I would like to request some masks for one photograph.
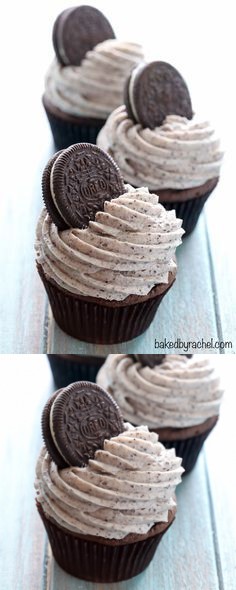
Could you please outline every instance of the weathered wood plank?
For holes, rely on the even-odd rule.
[[[236,442],[235,419],[235,379],[236,359],[233,355],[225,357],[217,357],[217,363],[219,367],[225,383],[225,396],[222,405],[220,419],[216,427],[206,442],[206,467],[208,474],[209,497],[210,497],[213,527],[218,565],[220,583],[219,588],[223,587],[227,590],[234,590],[236,582],[236,524],[235,501],[236,478],[235,473],[235,452]]]
[[[4,202],[1,203],[2,213],[0,217],[1,246],[0,253],[1,282],[0,299],[0,353],[30,353],[43,352],[45,303],[46,299],[45,293],[41,288],[35,269],[34,254],[35,228],[38,216],[42,206],[41,201],[41,171],[49,156],[50,151],[47,147],[41,154],[37,154],[36,148],[31,155],[27,155],[28,164],[26,176],[24,171],[26,154],[19,152],[16,169],[13,175],[11,160],[5,165],[10,169],[4,171],[11,180],[4,189]],[[41,105],[39,110],[41,118]]]
[[[34,484],[36,459],[41,445],[40,424],[40,417],[43,404],[52,389],[52,380],[46,358],[41,355],[0,355],[2,417],[0,433],[0,468],[1,474],[0,497],[1,514],[0,569],[1,589],[6,590],[16,588],[20,590],[41,590],[44,554],[45,534],[38,517],[34,500]]]
[[[235,222],[234,215],[228,214],[232,205],[231,204],[232,194],[230,168],[233,170],[233,157],[227,156],[219,186],[215,192],[214,199],[210,199],[206,209],[206,218],[209,246],[208,246],[211,258],[212,273],[214,278],[215,286],[215,300],[216,314],[219,319],[220,329],[220,335],[222,340],[232,342],[232,348],[226,348],[224,353],[230,353],[235,352],[236,342],[236,323],[235,319],[236,301],[236,285],[235,243]],[[223,206],[226,213],[222,214]],[[229,148],[231,144],[227,144]]]

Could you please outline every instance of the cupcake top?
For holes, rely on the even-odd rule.
[[[71,467],[59,469],[50,457],[45,447],[41,451],[37,464],[35,484],[38,502],[42,505],[45,514],[59,525],[74,533],[97,536],[105,538],[120,539],[131,533],[140,534],[146,534],[156,522],[168,522],[168,511],[176,505],[174,496],[176,485],[180,483],[183,470],[181,466],[181,459],[176,457],[174,449],[166,450],[158,440],[158,435],[149,432],[146,426],[133,427],[126,423],[124,432],[103,442],[103,448],[95,452],[94,459],[90,459],[85,467]]]
[[[134,67],[139,63],[144,60],[144,55],[142,47],[136,43],[119,41],[115,39],[109,39],[98,44],[91,50],[87,52],[84,58],[79,65],[63,65],[55,58],[47,73],[45,83],[45,96],[53,105],[62,111],[71,115],[98,118],[105,120],[110,113],[123,102],[123,89],[126,78]]]
[[[146,185],[150,190],[175,189],[180,190],[200,186],[209,180],[219,176],[223,155],[220,149],[220,142],[209,122],[202,120],[195,116],[190,120],[177,115],[168,115],[161,125],[152,129],[145,127],[129,118],[126,108],[123,104],[112,112],[97,138],[97,145],[107,151],[114,159],[120,168],[125,180],[136,186]]]
[[[138,362],[129,355],[115,354],[108,356],[97,376],[97,383],[108,391],[119,405],[125,419],[137,425],[145,423],[150,428],[183,428],[199,424],[218,414],[221,400],[223,393],[219,378],[211,361],[210,355],[194,355],[191,359],[184,355],[165,355],[160,364],[156,364],[152,367]]]
[[[166,189],[182,190],[202,186],[208,181],[218,177],[222,160],[219,141],[209,123],[196,117],[193,113],[190,95],[186,83],[179,72],[172,66],[165,62],[158,61],[147,64],[139,64],[132,72],[126,83],[124,93],[124,100],[125,104],[113,111],[97,137],[97,144],[111,154],[120,167],[125,180],[136,186],[147,185],[149,189],[155,191]]]
[[[181,243],[181,237],[184,232],[181,227],[182,221],[177,219],[174,211],[166,211],[158,201],[158,197],[149,193],[147,188],[135,189],[130,186],[125,186],[125,193],[103,204],[103,210],[96,212],[95,221],[90,221],[85,229],[73,228],[60,231],[44,208],[38,222],[36,242],[36,253],[37,261],[43,268],[45,275],[52,279],[60,286],[72,293],[110,300],[122,301],[130,295],[147,295],[156,284],[168,284],[169,273],[175,271],[176,265],[174,260],[176,247]]]

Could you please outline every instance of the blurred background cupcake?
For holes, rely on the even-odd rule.
[[[136,425],[147,424],[149,429],[158,433],[160,441],[168,448],[174,447],[177,454],[183,458],[183,467],[187,473],[193,468],[205,440],[216,423],[218,419],[220,405],[223,392],[219,378],[211,361],[210,355],[195,355],[190,358],[185,355],[134,355],[110,354],[97,375],[97,383],[108,391],[119,405],[125,419]]]
[[[51,128],[56,148],[61,149],[78,142],[88,142],[95,143],[98,132],[104,124],[109,114],[123,102],[123,87],[126,79],[133,68],[144,59],[143,49],[138,44],[120,41],[114,38],[115,34],[109,22],[101,12],[90,6],[81,6],[64,10],[55,21],[53,32],[53,43],[56,56],[46,75],[43,102]]]
[[[68,354],[49,354],[47,355],[53,376],[54,381],[58,389],[66,386],[73,382],[80,381],[88,381],[95,382],[97,373],[99,369],[105,361],[105,357],[84,355]]]
[[[193,112],[189,92],[185,82],[175,68],[164,62],[153,62],[149,64],[136,66],[127,81],[124,94],[125,104],[116,109],[109,117],[97,138],[97,144],[110,153],[120,168],[125,180],[135,186],[147,186],[151,192],[159,195],[160,202],[169,210],[174,208],[178,217],[183,219],[183,227],[187,235],[194,229],[204,204],[218,182],[223,155],[220,146],[220,141],[210,123]]]

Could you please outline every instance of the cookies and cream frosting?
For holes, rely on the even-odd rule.
[[[35,485],[37,494],[37,500],[42,506],[44,513],[59,525],[74,533],[120,539],[131,533],[140,534],[146,534],[154,524],[168,521],[168,511],[175,506],[174,494],[176,486],[180,483],[183,470],[180,458],[176,457],[174,448],[167,450],[158,440],[158,435],[149,432],[146,426],[142,426],[135,428],[127,424],[126,430],[117,436],[104,441],[103,449],[96,451],[94,459],[89,461],[88,465],[82,468],[78,467],[70,467],[60,470],[51,459],[45,447],[41,451],[37,464]]]
[[[149,190],[174,189],[180,190],[200,186],[209,180],[219,176],[223,155],[220,149],[220,142],[209,122],[199,120],[195,117],[190,120],[181,116],[173,115],[168,115],[162,125],[154,129],[144,128],[139,124],[134,123],[128,116],[125,106],[123,105],[112,112],[97,138],[97,145],[106,151],[113,157],[120,169],[125,180],[135,186],[148,186]]]
[[[72,293],[110,300],[120,301],[131,295],[147,295],[154,286],[162,283],[167,284],[169,275],[176,267],[174,260],[176,248],[181,242],[181,237],[185,231],[181,228],[182,220],[176,218],[175,211],[166,211],[158,201],[158,196],[150,194],[147,188],[134,189],[126,184],[127,193],[104,203],[104,210],[96,213],[95,221],[91,221],[86,229],[71,228],[60,232],[44,208],[39,220],[37,228],[36,249],[37,261],[42,267],[45,275],[52,279],[60,286]]]
[[[136,425],[145,423],[150,428],[163,428],[167,427],[182,428],[199,424],[218,414],[223,391],[221,386],[219,377],[208,355],[195,355],[191,358],[181,355],[166,355],[162,363],[152,368],[140,364],[127,355],[121,354],[110,354],[97,375],[97,383],[111,394],[119,406],[125,419]]]
[[[109,114],[123,102],[124,83],[132,68],[145,59],[141,45],[128,42],[123,42],[113,39],[99,43],[93,50],[88,51],[80,66],[63,66],[55,59],[48,71],[45,83],[45,95],[51,103],[62,111],[69,114],[79,116],[83,116],[106,119]]]

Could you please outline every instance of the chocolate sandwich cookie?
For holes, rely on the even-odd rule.
[[[94,220],[97,211],[103,210],[104,202],[119,196],[125,192],[125,186],[119,170],[116,164],[108,154],[93,144],[83,143],[79,143],[57,153],[49,162],[44,170],[42,188],[45,205],[53,221],[59,229],[64,229],[70,227],[77,228],[84,228],[88,226],[90,220]]]
[[[115,38],[114,32],[107,18],[97,9],[91,6],[84,5],[67,9],[58,16],[54,24],[52,37],[54,49],[59,62],[63,65],[74,65],[78,67],[88,51],[94,48],[97,44],[109,39]]]
[[[177,115],[191,119],[193,115],[191,100],[187,86],[183,78],[175,68],[166,62],[156,61],[146,64],[137,66],[132,72],[125,85],[124,98],[126,107],[129,117],[144,127],[152,129],[162,124],[167,115]]]
[[[84,381],[80,381],[72,384],[65,388],[60,390],[53,395],[45,406],[42,417],[42,434],[48,451],[55,463],[61,468],[67,466],[85,466],[94,456],[95,452],[103,447],[104,440],[119,435],[124,429],[124,423],[119,408],[110,395],[97,385]]]
[[[48,212],[56,225],[57,225],[58,229],[62,230],[67,228],[67,225],[64,220],[61,216],[52,198],[51,199],[50,179],[51,171],[54,164],[59,155],[64,151],[60,150],[50,159],[48,163],[43,172],[42,181],[42,189],[43,199]]]
[[[140,362],[143,366],[148,366],[152,368],[157,365],[162,363],[166,355],[158,355],[153,354],[145,355],[140,354],[142,355],[136,354],[138,355],[132,355],[136,361]]]
[[[49,399],[45,405],[42,415],[41,425],[42,427],[42,434],[45,444],[50,455],[53,460],[58,466],[59,468],[63,468],[67,466],[66,462],[65,462],[54,443],[50,428],[50,416],[51,408],[56,398],[56,397],[64,390],[60,389],[54,393]]]
[[[158,355],[152,354],[142,355],[136,354],[138,355],[131,355],[134,359],[135,360],[139,362],[144,366],[148,366],[151,368],[158,365],[162,363],[165,358],[169,356],[167,355]],[[194,355],[190,354],[189,354],[184,355],[188,358],[190,358]]]

